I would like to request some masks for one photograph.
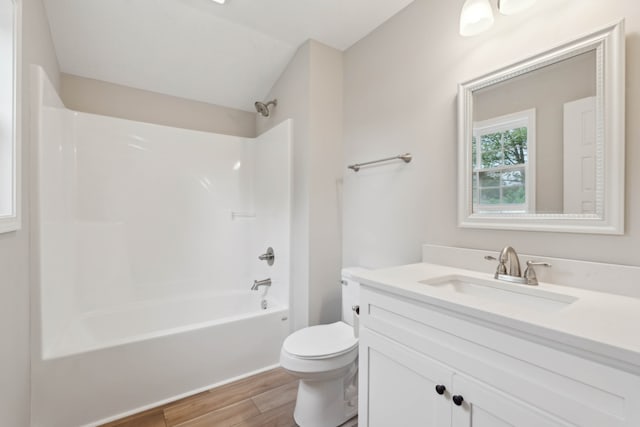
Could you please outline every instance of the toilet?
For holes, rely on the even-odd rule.
[[[285,339],[281,350],[280,361],[282,368],[300,379],[294,414],[295,422],[302,427],[337,427],[357,414],[357,388],[358,358],[357,317],[353,309],[359,302],[359,284],[352,279],[352,274],[359,269],[342,269],[342,320],[331,324],[312,326],[294,332]]]

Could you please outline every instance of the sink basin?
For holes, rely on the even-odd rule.
[[[577,298],[572,296],[540,289],[534,286],[507,283],[503,283],[496,280],[486,280],[478,278],[459,275],[451,275],[422,281],[420,283],[454,293],[466,295],[487,301],[538,311],[547,312],[557,311],[575,302]]]

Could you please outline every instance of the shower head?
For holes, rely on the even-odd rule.
[[[277,106],[277,99],[275,99],[266,103],[265,103],[258,101],[254,103],[257,113],[264,117],[269,117],[270,115],[270,111],[269,106],[273,105],[274,107]]]

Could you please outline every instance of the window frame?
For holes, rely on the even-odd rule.
[[[506,131],[511,129],[523,127],[527,127],[527,162],[523,165],[525,173],[525,204],[508,204],[482,205],[484,209],[480,209],[479,181],[477,189],[478,193],[477,203],[472,199],[472,214],[500,213],[518,214],[527,213],[535,213],[536,201],[536,108],[524,110],[473,123],[473,138],[476,142],[476,165],[474,169],[472,160],[472,169],[471,178],[475,181],[477,172],[482,168],[476,167],[480,164],[481,148],[480,137],[484,135]],[[504,165],[493,169],[497,171],[503,171],[512,167]],[[521,169],[520,165],[514,165],[512,169]]]
[[[21,140],[22,136],[21,105],[21,59],[22,41],[21,37],[22,11],[22,4],[21,0],[2,0],[11,3],[13,7],[13,39],[12,78],[13,82],[12,89],[12,101],[11,105],[12,127],[12,136],[9,142],[0,140],[0,145],[8,144],[11,155],[12,169],[12,182],[6,187],[0,185],[0,197],[9,199],[10,213],[5,215],[0,214],[0,233],[5,233],[20,230],[22,225],[21,216]]]

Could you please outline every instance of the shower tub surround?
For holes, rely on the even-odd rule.
[[[289,330],[290,159],[291,125],[290,120],[255,139],[250,139],[167,127],[71,111],[66,109],[41,68],[34,67],[33,130],[37,143],[34,147],[34,279],[32,387],[33,400],[32,425],[46,427],[94,425],[276,366],[280,347]],[[257,259],[271,245],[277,255],[273,267]],[[252,280],[272,278],[272,287],[250,292]]]

